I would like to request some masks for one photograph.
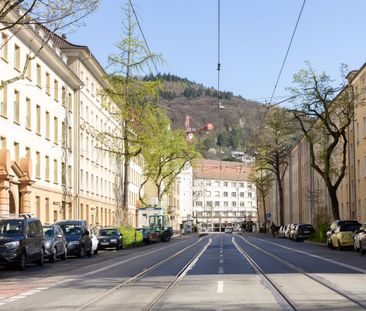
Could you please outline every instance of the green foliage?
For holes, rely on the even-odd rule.
[[[128,247],[135,246],[141,244],[142,244],[143,239],[143,235],[142,232],[136,230],[135,228],[131,227],[120,227],[119,230],[123,235],[123,239],[124,247]]]
[[[319,225],[318,229],[316,230],[315,234],[310,237],[310,240],[320,243],[326,243],[326,234],[327,230],[330,226],[330,224],[328,223],[323,224]]]

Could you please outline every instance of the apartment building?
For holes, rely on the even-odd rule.
[[[90,224],[113,225],[117,203],[115,197],[117,171],[123,176],[123,163],[117,164],[101,137],[102,133],[111,133],[116,126],[116,122],[104,108],[103,101],[109,99],[101,96],[101,91],[106,85],[106,73],[87,47],[73,44],[42,27],[24,26],[18,31],[6,30],[1,33],[0,81],[21,75],[27,55],[32,52],[37,54],[31,62],[24,78],[8,85],[0,92],[0,171],[0,214],[26,212],[36,215],[44,222],[52,222],[63,219],[81,218],[88,220]],[[135,159],[129,167],[129,222],[132,226],[136,220],[136,206],[138,206],[138,193],[142,179],[142,159]],[[40,53],[36,53],[42,44],[46,44]]]
[[[75,122],[72,117],[76,104],[75,100],[82,84],[79,78],[75,75],[67,64],[67,57],[60,49],[55,46],[53,41],[48,41],[42,50],[37,53],[38,49],[44,42],[45,32],[40,28],[32,26],[28,27],[24,26],[12,33],[12,29],[1,31],[1,37],[0,80],[4,81],[19,76],[23,70],[27,55],[36,53],[36,57],[32,59],[27,69],[25,77],[9,84],[0,91],[0,129],[2,173],[0,179],[0,214],[30,212],[37,215],[45,222],[52,222],[66,218],[71,218],[75,216],[75,210],[72,204],[72,198],[75,194],[73,179],[74,161],[71,160],[74,149],[73,134],[75,130]]]
[[[256,189],[248,180],[248,174],[250,170],[250,166],[239,162],[233,162],[209,160],[204,159],[197,162],[193,172],[193,211],[194,217],[201,230],[216,231],[222,231],[226,226],[240,227],[243,222],[248,221],[257,222],[257,204]]]

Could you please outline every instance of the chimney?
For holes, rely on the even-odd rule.
[[[66,34],[62,34],[62,36],[61,37],[65,40],[67,40],[67,35]]]

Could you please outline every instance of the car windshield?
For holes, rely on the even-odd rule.
[[[99,234],[102,236],[115,236],[117,232],[117,230],[113,229],[114,230],[103,229],[101,230],[100,230]]]
[[[47,237],[51,238],[54,237],[54,228],[52,227],[43,227],[44,236]]]
[[[0,237],[17,235],[21,235],[23,231],[23,227],[24,221],[22,220],[0,220]]]
[[[299,225],[299,229],[300,228],[304,230],[312,230],[313,228],[313,226],[311,225]]]
[[[60,225],[65,235],[81,235],[82,233],[82,228],[80,224],[62,224]]]
[[[341,222],[340,227],[340,231],[355,231],[359,229],[360,228],[360,224],[356,223],[344,223],[342,224]]]

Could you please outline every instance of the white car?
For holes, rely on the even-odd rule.
[[[91,242],[92,240],[92,251],[95,255],[98,254],[98,246],[99,240],[98,242],[97,236],[94,229],[92,228],[91,227],[89,231]]]
[[[357,232],[354,237],[354,249],[355,251],[359,251],[360,249],[360,242],[361,240],[366,238],[366,224],[365,222]]]

